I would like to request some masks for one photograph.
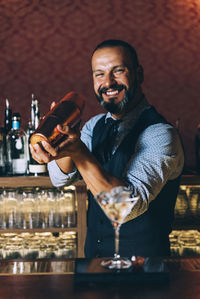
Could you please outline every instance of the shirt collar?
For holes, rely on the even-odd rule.
[[[140,101],[138,103],[135,108],[126,114],[121,120],[120,127],[127,128],[127,129],[133,126],[136,122],[141,114],[144,110],[150,107],[150,106],[145,96],[146,95],[142,95],[142,97]],[[106,123],[108,118],[113,118],[110,112],[109,111],[106,115],[105,121]]]

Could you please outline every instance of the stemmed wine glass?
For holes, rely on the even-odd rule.
[[[125,219],[130,213],[135,204],[139,197],[131,197],[132,191],[125,187],[120,186],[114,188],[109,192],[103,191],[97,194],[95,198],[97,202],[111,222],[113,226],[115,234],[115,250],[114,257],[106,259],[101,262],[101,265],[107,268],[112,269],[125,269],[129,268],[132,264],[131,260],[125,257],[120,257],[119,250],[119,242],[120,228],[123,223]]]

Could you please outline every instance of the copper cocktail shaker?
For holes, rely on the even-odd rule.
[[[80,122],[81,118],[81,114],[84,107],[84,103],[85,103],[83,95],[79,93],[72,91],[65,95],[65,97],[60,100],[45,116],[34,133],[31,137],[30,142],[33,147],[36,143],[41,143],[42,141],[46,141],[50,143],[54,147],[58,146],[67,136],[59,132],[56,127],[58,124],[63,125],[67,125],[72,128],[76,126]]]

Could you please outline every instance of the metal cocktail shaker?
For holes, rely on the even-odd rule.
[[[63,98],[47,113],[30,139],[31,145],[33,146],[37,143],[41,143],[42,141],[46,141],[50,143],[54,147],[58,146],[66,137],[66,135],[61,134],[56,127],[58,124],[63,125],[67,125],[72,128],[76,126],[80,122],[81,118],[81,114],[84,107],[85,100],[82,94],[72,91]]]

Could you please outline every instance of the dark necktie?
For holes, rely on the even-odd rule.
[[[109,161],[112,155],[113,146],[114,146],[118,130],[119,123],[122,121],[118,120],[115,120],[111,118],[109,118],[106,120],[106,124],[105,129],[103,134],[104,136],[102,147],[102,154],[103,162]]]

